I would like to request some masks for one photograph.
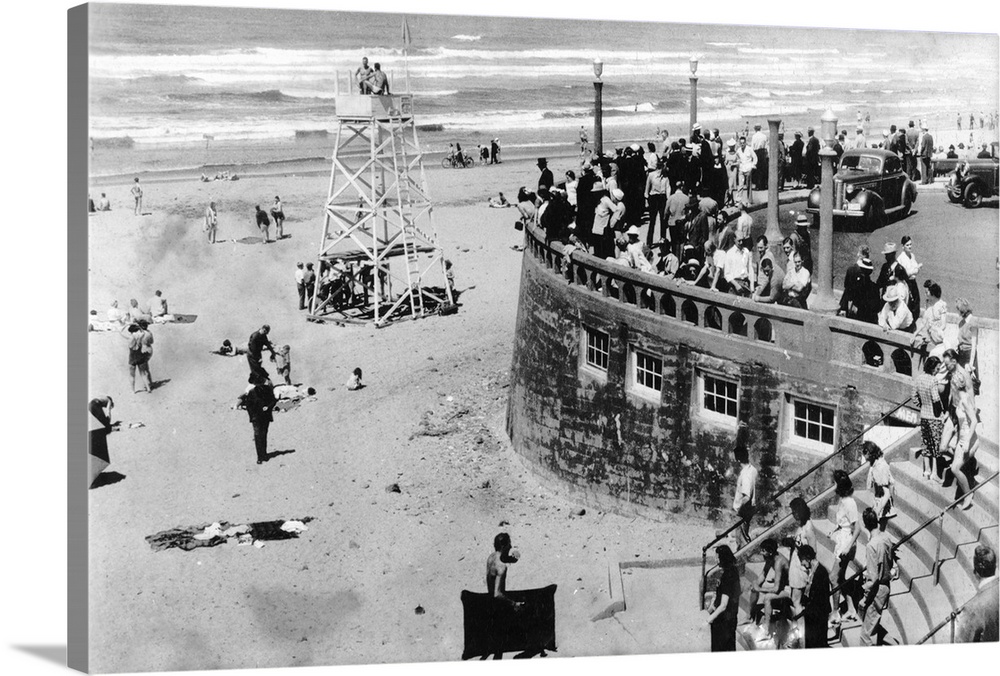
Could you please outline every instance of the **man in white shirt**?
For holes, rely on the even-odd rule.
[[[156,289],[154,297],[151,298],[149,302],[149,313],[153,318],[155,322],[156,317],[161,317],[168,314],[167,301],[162,296],[162,292]]]
[[[801,255],[796,251],[792,257],[793,267],[786,272],[782,285],[783,292],[778,304],[807,310],[807,297],[811,288],[811,277],[809,271],[803,265]]]
[[[628,243],[626,249],[628,259],[630,266],[643,272],[652,272],[653,268],[643,251],[642,244],[639,240],[639,228],[633,225],[629,227],[627,231]]]
[[[747,144],[745,136],[740,136],[737,151],[738,162],[738,192],[742,192],[745,188],[747,191],[747,201],[750,201],[750,181],[752,177],[752,173],[757,164],[757,155]]]
[[[741,525],[736,531],[738,549],[750,542],[750,523],[756,504],[756,486],[758,475],[757,469],[750,463],[748,449],[742,444],[734,448],[734,458],[741,466],[737,480],[733,504],[733,508],[737,515],[743,520]]]
[[[898,290],[895,286],[891,286],[886,291],[883,297],[885,304],[879,314],[878,319],[878,324],[884,331],[895,330],[907,331],[913,324],[912,315],[906,304],[901,301]]]
[[[750,278],[750,270],[747,264],[747,258],[739,246],[734,246],[726,251],[723,267],[723,275],[730,293],[740,296],[749,296],[752,289]]]
[[[304,266],[302,262],[297,262],[296,265],[295,278],[299,301],[299,310],[302,310],[306,309],[306,301],[305,276]]]

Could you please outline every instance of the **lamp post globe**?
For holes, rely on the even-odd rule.
[[[690,56],[689,62],[690,70],[692,75],[696,75],[698,64],[698,56]]]
[[[593,68],[595,76],[599,81],[602,76],[604,63],[599,57],[594,59],[593,64]]]

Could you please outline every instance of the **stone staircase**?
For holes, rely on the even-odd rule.
[[[1000,511],[1000,496],[996,478],[977,491],[973,509],[966,511],[954,508],[915,535],[898,549],[899,578],[892,581],[889,605],[881,619],[888,643],[915,644],[952,611],[975,594],[977,585],[972,566],[973,551],[978,543],[983,542],[998,550],[998,515]],[[919,429],[914,429],[884,449],[896,482],[895,517],[889,521],[888,532],[895,543],[948,506],[955,496],[954,485],[946,488],[922,477],[920,458],[914,456],[920,445]],[[833,543],[829,535],[833,531],[837,500],[830,489],[811,501],[814,522],[818,534],[817,553],[819,560],[833,574]],[[981,467],[976,478],[981,481],[997,471],[997,445],[984,442],[976,455]],[[851,623],[829,636],[831,645],[860,646],[860,623]],[[863,488],[867,474],[867,464],[851,474],[856,488],[855,497],[861,510],[871,505],[873,496]],[[742,586],[746,589],[760,576],[763,564],[757,555],[747,560]],[[757,538],[773,537],[779,540],[795,526],[787,516]],[[864,545],[868,536],[863,533],[859,541],[858,553],[851,573],[864,567]],[[927,642],[950,642],[950,632],[945,627]],[[741,612],[748,613],[748,593],[741,597]]]

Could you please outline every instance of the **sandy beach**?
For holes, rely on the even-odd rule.
[[[172,312],[198,314],[194,324],[154,325],[153,379],[162,383],[150,394],[130,392],[124,340],[113,333],[90,333],[91,393],[113,395],[124,429],[110,435],[111,471],[124,477],[91,492],[92,631],[93,670],[118,671],[445,660],[459,659],[462,648],[461,590],[484,591],[485,561],[497,531],[509,531],[524,557],[511,571],[510,588],[533,588],[555,583],[559,656],[706,650],[709,636],[695,609],[695,591],[677,596],[677,626],[628,630],[614,620],[591,623],[589,618],[608,604],[608,564],[627,559],[691,558],[714,532],[710,524],[678,520],[661,523],[593,511],[574,517],[579,506],[537,482],[510,450],[503,429],[521,257],[512,209],[488,209],[483,203],[495,190],[535,184],[536,168],[527,161],[469,170],[428,170],[440,243],[454,264],[463,307],[456,315],[401,323],[382,329],[312,324],[297,309],[293,264],[314,258],[327,177],[274,176],[229,182],[145,182],[145,217],[132,216],[125,184],[104,186],[115,209],[89,218],[91,308],[103,313],[109,300],[145,299],[161,288]],[[316,400],[275,416],[269,450],[287,452],[258,467],[246,412],[230,410],[246,383],[246,361],[209,354],[225,337],[240,345],[265,321],[275,345],[290,344],[293,381],[317,388]],[[212,548],[153,552],[143,538],[166,529],[225,520],[235,522],[314,517],[300,539],[267,543],[263,549],[228,544]],[[285,201],[287,239],[267,245],[231,242],[256,235],[251,210],[278,194]],[[201,229],[201,211],[213,199],[219,208],[219,243],[209,246]],[[366,388],[352,393],[343,386],[354,366],[364,369]]]

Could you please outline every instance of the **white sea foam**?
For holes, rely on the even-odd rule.
[[[469,35],[459,34],[451,37],[455,40],[466,41],[478,41],[483,37],[480,35]]]
[[[834,54],[840,54],[839,50],[834,48],[826,49],[807,49],[785,48],[770,48],[748,47],[741,47],[736,51],[746,54],[773,55],[811,55]]]

